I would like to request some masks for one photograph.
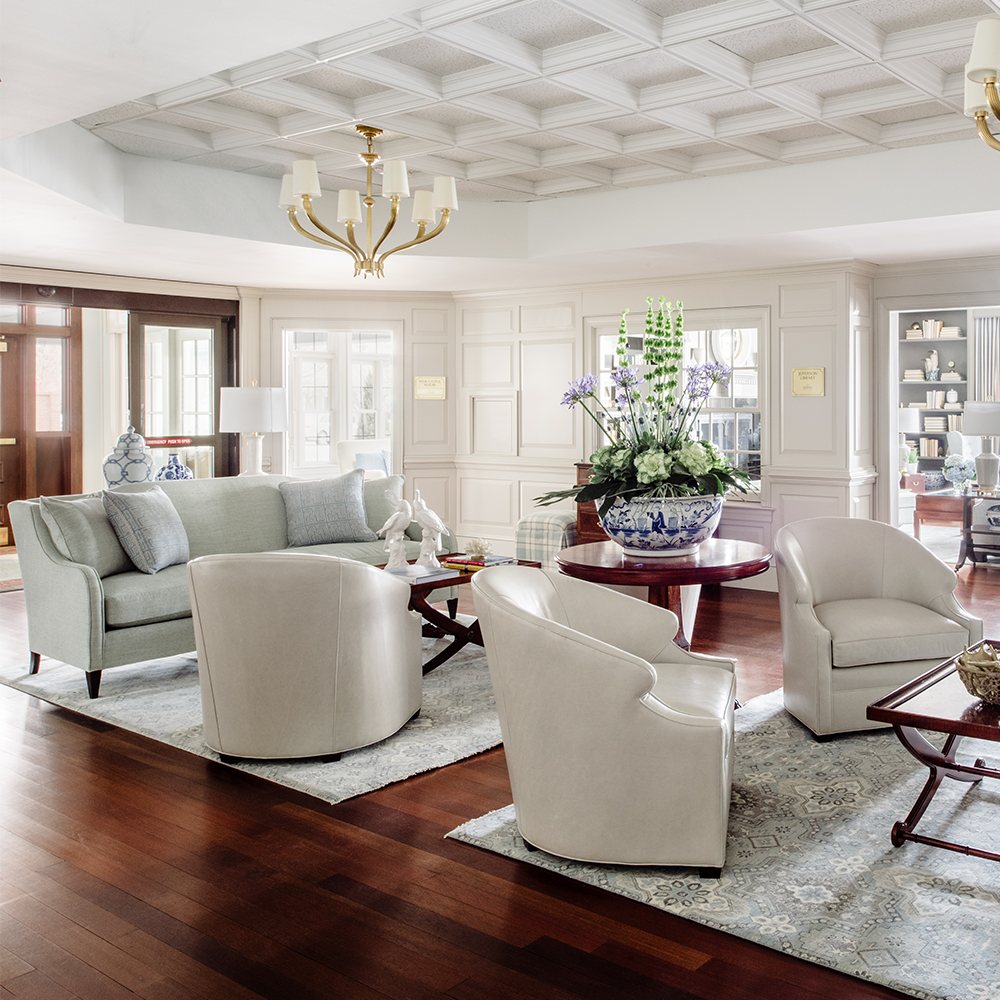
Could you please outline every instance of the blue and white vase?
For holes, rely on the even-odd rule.
[[[176,453],[170,453],[166,464],[159,469],[155,477],[157,481],[168,481],[194,479],[194,475],[193,471],[185,465],[180,462]]]
[[[103,464],[104,477],[109,487],[130,483],[140,483],[153,480],[153,456],[146,448],[143,436],[135,432],[134,426],[129,425],[125,433],[120,436],[113,452],[106,457]]]
[[[651,557],[672,557],[689,555],[696,552],[701,543],[711,536],[719,523],[723,507],[723,495],[701,495],[687,497],[656,499],[618,499],[601,521],[602,527],[612,540],[622,545],[625,555]]]

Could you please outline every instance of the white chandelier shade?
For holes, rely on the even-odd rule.
[[[989,129],[987,119],[991,112],[996,119],[1000,120],[1000,95],[998,91],[998,79],[1000,75],[1000,19],[991,18],[978,22],[969,61],[965,67],[965,115],[974,118],[980,137],[992,148],[1000,151],[1000,140]]]
[[[373,246],[372,209],[375,203],[372,193],[374,164],[381,158],[373,149],[373,140],[383,130],[359,124],[355,129],[367,138],[368,150],[359,156],[367,167],[366,195],[364,199],[356,189],[342,189],[338,192],[337,221],[346,227],[344,237],[332,232],[316,218],[311,201],[322,196],[317,164],[312,160],[295,160],[291,174],[284,174],[278,206],[287,211],[290,223],[295,230],[310,240],[349,253],[354,259],[356,276],[361,274],[382,277],[384,260],[391,254],[428,241],[443,232],[448,224],[451,212],[459,209],[455,177],[435,177],[433,191],[415,191],[411,221],[419,227],[414,238],[376,256],[397,221],[400,200],[410,196],[406,165],[404,160],[383,160],[382,195],[391,201],[389,222]],[[297,213],[300,208],[322,236],[309,232],[299,222]],[[365,223],[365,247],[359,244],[355,235],[355,226]],[[439,211],[442,219],[436,222]]]

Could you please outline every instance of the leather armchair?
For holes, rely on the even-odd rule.
[[[789,523],[776,532],[775,542],[782,635],[785,708],[818,736],[874,728],[885,724],[867,720],[866,706],[982,638],[982,621],[967,614],[953,595],[958,578],[951,569],[908,534],[881,522],[852,518],[824,517]]]
[[[735,686],[734,661],[685,652],[673,643],[678,621],[672,612],[598,586],[549,571],[517,566],[498,566],[479,572],[471,582],[497,704],[519,831],[527,844],[565,858],[597,863],[693,866],[718,870],[724,864],[732,778]]]
[[[408,610],[410,588],[406,583],[360,562],[317,554],[284,552],[203,556],[187,564],[198,661],[206,745],[225,757],[266,759],[329,756],[375,743],[393,734],[420,710],[422,699],[421,618]]]

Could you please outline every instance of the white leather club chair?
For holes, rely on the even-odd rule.
[[[969,616],[953,596],[957,578],[952,570],[911,536],[885,523],[857,518],[823,517],[788,523],[777,532],[774,540],[781,616],[785,708],[819,737],[883,726],[866,718],[867,705],[982,638],[982,620]]]
[[[196,641],[206,744],[225,758],[275,759],[321,756],[336,760],[342,752],[370,745],[392,735],[419,712],[422,703],[421,618],[408,610],[410,586],[367,564],[326,555],[281,552],[203,556],[188,563],[188,577]]]
[[[584,862],[642,865],[698,866],[704,876],[717,876],[724,863],[732,779],[735,687],[734,661],[685,652],[673,643],[678,621],[672,612],[557,572],[517,566],[498,566],[478,572],[471,582],[496,699],[519,831],[529,847]]]

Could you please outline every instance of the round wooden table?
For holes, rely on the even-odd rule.
[[[679,627],[675,642],[687,650],[691,646],[684,632],[680,601],[680,586],[710,584],[756,576],[768,569],[772,556],[764,546],[750,542],[712,537],[708,539],[692,555],[673,557],[645,557],[625,555],[621,546],[612,541],[587,543],[562,549],[555,557],[561,573],[599,584],[647,586],[649,603],[670,609],[677,615]]]

